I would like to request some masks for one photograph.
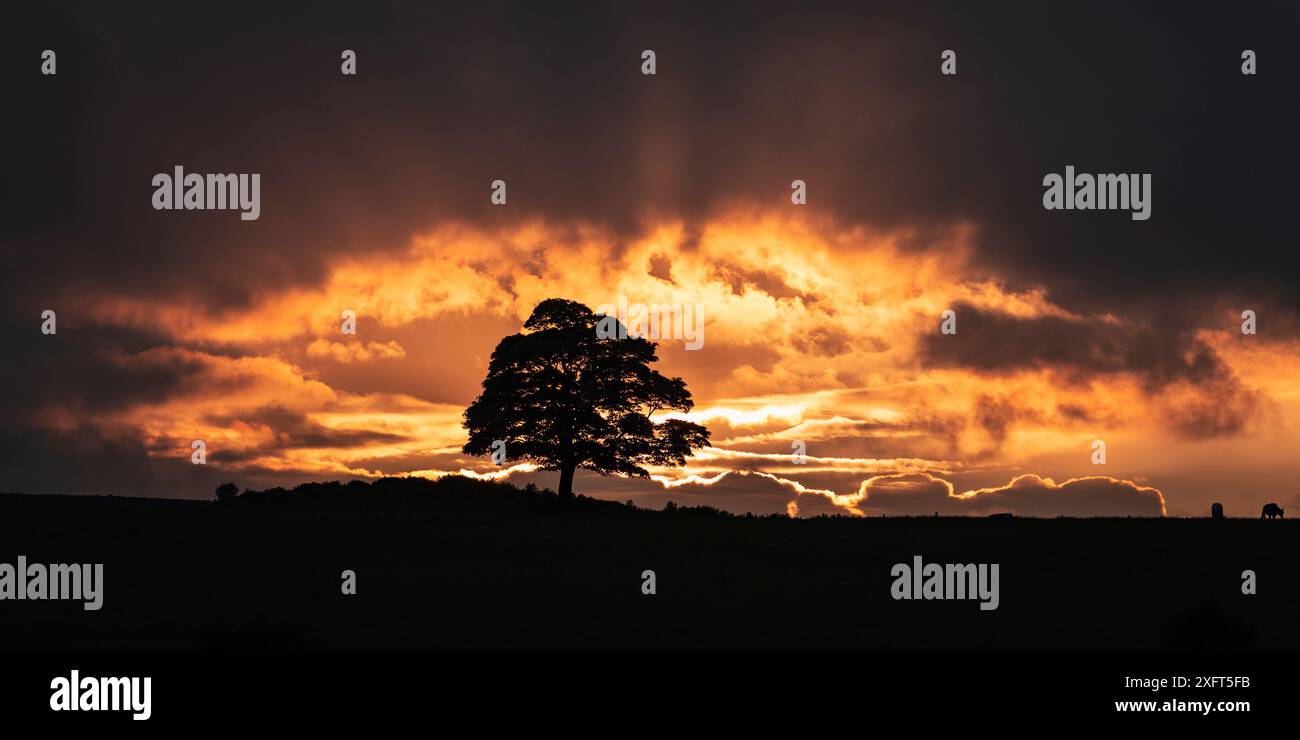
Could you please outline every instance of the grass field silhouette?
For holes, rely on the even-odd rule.
[[[392,478],[371,482],[319,483],[243,494],[225,503],[85,496],[0,495],[0,561],[105,563],[104,607],[93,613],[72,602],[38,601],[0,608],[0,649],[456,649],[538,648],[1161,649],[1296,649],[1300,594],[1290,574],[1300,552],[1296,522],[1241,519],[813,518],[738,516],[708,508],[642,509],[580,495],[566,500],[549,491],[453,476],[440,479]],[[985,613],[971,601],[894,601],[889,568],[918,554],[928,561],[1001,563],[1001,608]],[[1258,574],[1258,594],[1242,595],[1240,574],[1247,568]],[[340,593],[343,570],[356,571],[357,594]],[[657,594],[641,594],[641,573],[656,572]]]

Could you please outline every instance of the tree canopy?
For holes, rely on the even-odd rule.
[[[651,420],[656,411],[689,411],[694,403],[682,378],[667,378],[649,366],[657,360],[655,344],[641,337],[601,338],[595,328],[602,317],[579,302],[552,298],[537,305],[524,325],[524,332],[502,338],[492,355],[481,393],[464,413],[464,425],[470,435],[463,452],[474,455],[490,455],[504,444],[505,461],[527,461],[560,473],[559,494],[571,497],[574,472],[578,467],[606,475],[649,477],[644,465],[681,466],[694,449],[708,445],[709,433],[705,427],[682,419]]]

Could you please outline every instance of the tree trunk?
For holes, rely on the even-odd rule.
[[[576,465],[566,464],[561,469],[561,475],[559,485],[559,496],[562,498],[571,498],[574,496],[572,487]]]

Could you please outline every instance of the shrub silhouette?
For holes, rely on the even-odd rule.
[[[648,366],[656,360],[655,344],[643,338],[603,338],[595,331],[602,317],[578,302],[549,298],[538,305],[524,325],[525,332],[504,337],[493,351],[482,392],[464,412],[464,425],[470,435],[463,452],[473,455],[491,455],[497,442],[504,442],[505,461],[527,461],[560,473],[559,496],[571,499],[574,473],[580,467],[608,476],[649,477],[643,464],[681,466],[692,450],[708,444],[707,428],[678,418],[655,423],[650,418],[656,411],[690,411],[694,402],[682,379],[665,377]]]
[[[219,503],[225,503],[234,500],[239,493],[239,486],[231,481],[217,486],[214,492],[214,498]]]

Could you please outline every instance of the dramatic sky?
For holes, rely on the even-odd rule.
[[[577,491],[660,507],[668,500],[753,512],[1198,515],[1220,500],[1232,515],[1256,515],[1264,501],[1300,506],[1300,275],[1298,271],[1295,5],[1163,10],[1158,5],[958,4],[579,3],[313,4],[297,10],[220,4],[200,13],[161,3],[7,12],[3,46],[5,194],[0,206],[0,491],[206,497],[224,479],[252,489],[307,481],[466,472],[555,487],[557,475],[461,455],[460,413],[476,395],[492,350],[542,299],[703,305],[705,342],[698,352],[664,340],[658,369],[686,380],[714,443],[681,469],[656,469],[650,481],[578,476]],[[178,165],[194,173],[261,173],[261,219],[243,222],[234,211],[154,211],[151,178]],[[1042,178],[1071,166],[1088,173],[1151,173],[1152,218],[1134,222],[1125,211],[1044,211]],[[57,51],[57,76],[39,74],[42,49]],[[341,50],[356,50],[358,75],[340,75]],[[1258,75],[1240,74],[1242,49],[1258,53]],[[958,75],[940,75],[942,50],[956,50]],[[507,181],[508,205],[491,205],[490,182]],[[793,179],[807,181],[808,205],[789,202]],[[193,439],[207,442],[208,464],[189,464]],[[657,75],[641,75],[642,50],[657,52]],[[1257,312],[1258,334],[1241,334],[1242,310]],[[40,333],[44,309],[57,311],[57,335]],[[357,312],[357,334],[340,333],[341,311]],[[940,334],[940,314],[956,311],[957,334]],[[1093,440],[1106,442],[1107,464],[1093,464]],[[806,443],[807,464],[791,463],[794,441]]]

